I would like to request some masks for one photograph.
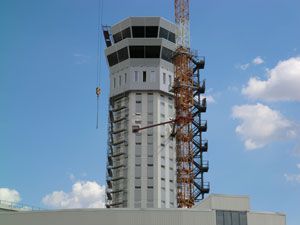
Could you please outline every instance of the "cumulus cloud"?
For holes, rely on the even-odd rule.
[[[216,103],[216,101],[212,95],[206,95],[202,97],[205,97],[208,104]]]
[[[280,61],[274,68],[267,71],[268,76],[266,80],[262,80],[256,77],[253,77],[249,79],[247,86],[242,89],[242,93],[250,98],[255,99],[261,99],[269,101],[300,101],[300,93],[299,89],[300,85],[300,57],[294,57],[284,61]]]
[[[281,115],[280,112],[273,110],[267,106],[259,103],[253,105],[248,105],[234,106],[232,110],[232,114],[233,118],[240,120],[241,123],[237,126],[235,130],[237,134],[241,136],[244,141],[245,148],[248,150],[252,150],[264,147],[269,143],[276,140],[291,138],[296,136],[296,132],[293,123]]]
[[[9,202],[14,202],[18,203],[21,199],[19,192],[13,189],[5,188],[0,188],[0,200],[11,201]]]
[[[59,191],[55,191],[50,194],[46,195],[42,200],[43,204],[55,208],[103,208],[105,204],[105,186],[100,186],[97,182],[93,181],[78,181],[72,185],[72,190],[69,192]]]
[[[76,64],[85,64],[89,63],[91,57],[90,56],[78,53],[75,53],[74,55],[76,62]]]
[[[292,150],[291,152],[293,156],[300,157],[300,143],[298,143]]]
[[[259,56],[258,56],[252,60],[252,63],[255,65],[259,65],[264,63],[264,60]]]
[[[236,86],[228,86],[227,89],[228,91],[233,92],[239,92],[239,88]]]
[[[295,182],[300,183],[300,174],[284,174],[284,178],[285,176],[286,181],[291,182]]]
[[[248,63],[242,64],[237,65],[236,68],[243,70],[247,70],[251,65],[259,65],[264,63],[264,59],[263,61],[262,57],[258,56],[256,57],[252,60],[252,61]]]
[[[298,174],[284,174],[284,176],[286,180],[286,181],[291,182],[293,182],[300,183],[300,173]],[[300,169],[300,164],[297,164],[297,168]]]
[[[240,69],[245,70],[247,70],[249,68],[250,64],[251,63],[248,63],[240,65]]]

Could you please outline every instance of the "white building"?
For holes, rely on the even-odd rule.
[[[177,207],[176,198],[176,166],[175,139],[170,138],[171,128],[169,124],[141,131],[136,134],[131,130],[135,127],[143,127],[167,121],[175,117],[174,101],[173,95],[170,91],[174,75],[174,66],[171,62],[172,53],[176,48],[175,41],[176,25],[159,17],[130,17],[111,27],[112,43],[108,38],[108,33],[103,33],[107,38],[107,47],[105,51],[110,71],[110,113],[109,144],[107,166],[107,206],[117,208],[123,207],[134,208],[172,208]]]
[[[127,208],[119,209],[76,209],[52,211],[13,212],[0,212],[0,225],[87,225],[197,225],[282,225],[286,225],[286,220],[285,215],[281,213],[261,212],[254,212],[250,210],[249,198],[245,196],[235,196],[211,195],[194,208],[188,209],[131,209]]]

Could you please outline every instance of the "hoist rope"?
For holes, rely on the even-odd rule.
[[[97,80],[96,82],[97,86],[100,86],[101,78],[100,73],[102,64],[101,62],[101,58],[102,58],[100,54],[102,53],[102,42],[100,33],[101,33],[103,17],[103,4],[104,0],[99,0],[98,3],[98,17],[97,32],[98,36],[97,34]]]
[[[96,84],[96,88],[97,102],[97,106],[96,125],[96,129],[98,129],[99,115],[99,98],[101,91],[100,87],[101,81],[101,77],[100,73],[102,68],[102,62],[101,64],[102,59],[101,54],[102,56],[102,42],[100,33],[101,33],[103,17],[103,4],[104,0],[99,0],[98,3],[98,13],[97,32],[97,54],[96,61],[97,59]]]

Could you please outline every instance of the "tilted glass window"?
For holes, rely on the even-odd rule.
[[[167,39],[168,41],[168,35],[169,31],[164,28],[160,27],[160,31],[159,36],[161,38]]]
[[[160,46],[131,46],[129,47],[130,51],[130,57],[133,58],[159,58],[160,54]]]
[[[117,64],[118,62],[118,60],[117,53],[115,52],[107,56],[108,60],[109,66],[113,66]]]
[[[128,48],[126,47],[123,48],[117,51],[117,55],[118,55],[119,62],[121,62],[127,59],[128,59]]]
[[[114,43],[116,43],[122,40],[122,34],[123,33],[119,32],[113,35]]]
[[[131,34],[130,27],[127,28],[122,31],[122,35],[123,39],[130,38],[131,38]]]
[[[129,38],[157,38],[159,32],[159,38],[163,38],[170,41],[174,43],[176,43],[176,38],[175,33],[172,32],[164,28],[156,26],[132,26],[131,29],[129,27],[115,34],[113,34],[113,37],[114,43],[117,43],[124,39]],[[132,36],[131,34],[131,30],[132,28]]]
[[[145,36],[145,27],[143,26],[132,26],[132,30],[133,38],[144,38]]]
[[[160,46],[145,46],[145,51],[146,55],[145,53],[146,58],[159,58],[160,56]]]
[[[175,36],[175,33],[171,32],[169,32],[168,40],[174,43],[176,42],[175,38],[176,40]]]
[[[173,53],[173,51],[167,48],[163,47],[162,50],[162,54],[161,58],[171,63],[172,63]]]
[[[176,43],[176,40],[175,33],[172,32],[167,30],[167,29],[160,27],[160,32],[159,37],[162,38],[163,38],[170,41],[174,43]]]
[[[131,46],[129,47],[130,51],[130,57],[133,58],[144,58],[144,46]]]
[[[129,27],[125,29],[120,32],[117,33],[113,35],[114,43],[117,43],[124,39],[129,38],[131,38],[131,34],[130,27]]]
[[[149,38],[157,38],[158,34],[158,26],[147,26],[146,29],[146,37]]]

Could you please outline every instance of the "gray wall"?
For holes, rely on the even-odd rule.
[[[215,225],[215,217],[214,212],[202,212],[194,210],[136,210],[102,209],[96,209],[94,210],[69,210],[46,212],[30,212],[8,213],[0,213],[0,225],[74,225],[132,225],[130,224],[139,225],[145,224],[148,225],[182,225],[180,224],[189,225]]]
[[[24,212],[0,212],[0,225],[143,225],[141,224],[150,225],[216,225],[216,214],[214,210],[184,209],[76,209],[72,210],[48,211]],[[285,225],[285,215],[280,213],[268,213],[248,212],[247,215],[248,225]]]

